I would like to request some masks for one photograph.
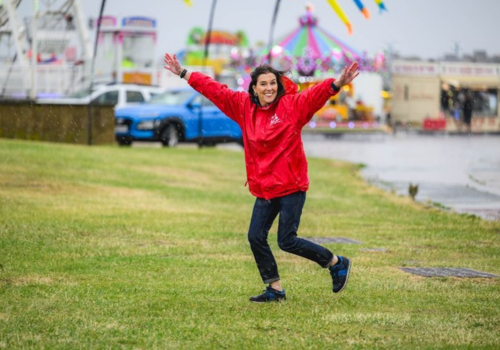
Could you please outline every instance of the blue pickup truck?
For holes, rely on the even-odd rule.
[[[196,142],[200,144],[211,145],[223,142],[242,142],[242,133],[240,127],[219,110],[213,103],[193,89],[191,87],[169,90],[161,94],[157,95],[147,102],[134,106],[115,109],[115,138],[120,145],[130,145],[135,141],[142,141],[161,142],[164,146],[173,147],[180,142]]]

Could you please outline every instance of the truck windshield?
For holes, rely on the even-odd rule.
[[[188,98],[189,98],[193,95],[193,91],[179,90],[169,91],[157,95],[152,98],[146,103],[151,104],[160,104],[173,106],[185,104]]]
[[[68,97],[73,98],[79,98],[88,97],[90,93],[89,89],[84,89],[73,93],[69,95],[68,96]]]

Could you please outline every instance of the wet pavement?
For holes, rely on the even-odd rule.
[[[418,186],[417,201],[430,202],[457,212],[473,214],[489,220],[500,220],[500,135],[422,135],[414,133],[399,133],[394,135],[390,134],[346,134],[329,137],[318,135],[303,135],[306,154],[311,156],[336,159],[365,164],[362,174],[367,181],[386,190],[407,196],[410,183]]]

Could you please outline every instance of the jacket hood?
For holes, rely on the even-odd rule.
[[[290,79],[287,77],[283,75],[281,78],[281,81],[285,90],[285,95],[288,94],[295,94],[298,92],[298,88],[296,84]]]

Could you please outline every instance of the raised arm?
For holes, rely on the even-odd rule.
[[[344,68],[340,77],[332,83],[336,86],[336,90],[340,90],[340,88],[352,82],[359,74],[358,68],[359,68],[358,64],[357,62],[353,62],[349,67]]]
[[[173,74],[178,75],[182,78],[188,81],[191,75],[191,72],[187,71],[181,76],[183,69],[177,59],[176,55],[175,53],[172,57],[170,54],[166,53],[164,58],[164,62],[165,64],[164,68],[172,72]]]
[[[242,117],[241,109],[243,105],[243,100],[249,97],[247,93],[233,91],[223,84],[199,72],[191,72],[181,66],[177,59],[176,54],[172,56],[166,52],[164,60],[165,64],[164,68],[179,76],[183,79],[187,80],[190,85],[196,90],[211,101],[227,116],[237,122],[241,127]]]
[[[352,82],[359,74],[358,67],[358,63],[354,62],[348,67],[344,68],[339,78],[335,80],[331,79],[327,79],[323,82],[307,89],[301,93],[295,95],[293,102],[294,109],[300,111],[298,123],[300,127],[304,126],[314,115],[320,108],[322,108],[329,98],[339,92],[342,87]]]

